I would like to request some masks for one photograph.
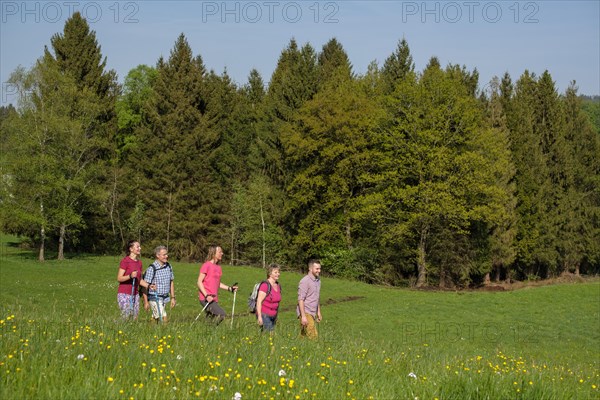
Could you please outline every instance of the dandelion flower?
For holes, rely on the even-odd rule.
[[[286,374],[285,370],[281,369],[278,374],[278,376],[282,377],[286,376]]]
[[[109,382],[113,382],[114,380],[114,378],[110,377],[108,377],[107,380]]]
[[[410,377],[414,379],[417,379],[417,375],[413,372],[410,372],[408,375],[408,377]]]

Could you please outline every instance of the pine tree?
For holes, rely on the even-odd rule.
[[[44,62],[48,64],[54,64],[60,73],[67,75],[74,81],[78,91],[93,97],[93,107],[86,107],[74,103],[70,113],[72,117],[86,120],[88,134],[97,142],[97,158],[108,165],[114,164],[115,150],[114,134],[117,130],[115,103],[120,90],[115,70],[106,70],[107,59],[102,57],[101,48],[97,42],[95,32],[91,31],[87,22],[77,11],[65,23],[63,32],[55,34],[51,39],[52,51],[45,49]],[[101,184],[93,191],[94,199],[88,198],[90,204],[86,208],[85,229],[80,236],[85,239],[80,244],[87,248],[101,246],[107,233],[105,226],[107,205],[110,201],[110,183],[105,182],[105,173],[110,168],[104,168],[99,171],[96,181]],[[65,241],[66,230],[62,226],[59,238],[59,257],[62,257],[62,248]]]
[[[384,93],[389,94],[393,92],[396,86],[396,84],[406,78],[408,74],[414,73],[414,63],[407,41],[403,38],[398,44],[396,51],[386,59],[381,72],[381,76],[384,89]]]
[[[556,208],[557,218],[559,222],[558,237],[558,246],[560,255],[561,271],[567,273],[572,272],[579,275],[582,264],[597,264],[600,257],[600,246],[597,239],[600,235],[600,197],[597,189],[600,185],[600,163],[597,156],[600,152],[600,136],[594,132],[589,120],[582,110],[581,101],[577,95],[577,86],[572,82],[562,100],[565,120],[564,143],[565,158],[561,165],[564,176],[562,188],[562,195]]]
[[[344,79],[352,79],[352,67],[349,58],[342,45],[334,37],[324,45],[318,56],[319,87],[321,88],[326,85],[333,79],[338,79],[338,77],[342,77]]]
[[[510,101],[508,118],[513,162],[516,168],[515,178],[518,202],[517,207],[518,220],[517,229],[517,261],[523,276],[539,274],[555,268],[557,257],[555,245],[556,225],[552,220],[550,213],[555,196],[548,157],[550,149],[548,139],[543,139],[543,134],[551,138],[551,133],[546,129],[548,124],[548,109],[540,103],[539,86],[535,75],[525,71],[516,83],[513,97]],[[550,98],[555,96],[550,89]]]
[[[145,228],[141,234],[150,245],[164,244],[170,247],[172,256],[183,258],[199,258],[208,241],[216,239],[217,225],[223,218],[214,207],[220,201],[214,197],[219,193],[219,183],[214,174],[215,162],[214,151],[219,145],[219,133],[209,129],[209,123],[204,115],[207,105],[206,75],[205,68],[200,57],[193,57],[192,51],[183,33],[178,37],[167,61],[160,58],[157,65],[157,74],[152,95],[145,106],[146,121],[136,132],[140,144],[132,150],[130,161],[140,177],[139,185],[132,188],[131,193],[145,203]]]
[[[281,135],[286,123],[292,121],[299,108],[307,101],[313,98],[317,91],[318,77],[317,57],[313,48],[308,43],[299,50],[296,42],[293,38],[287,48],[283,50],[271,78],[265,101],[267,128],[263,137],[259,137],[259,141],[263,143],[264,153],[268,156],[269,176],[279,189],[283,189],[291,172],[286,162],[283,146],[281,142]]]
[[[500,81],[495,76],[490,83],[490,97],[486,104],[488,125],[496,132],[492,135],[502,143],[497,148],[504,153],[494,158],[493,164],[497,169],[496,177],[498,186],[505,194],[508,199],[504,202],[505,212],[504,217],[494,226],[489,238],[490,242],[491,270],[494,274],[495,281],[500,281],[502,272],[507,278],[510,274],[509,269],[516,257],[515,239],[516,235],[516,202],[514,178],[515,170],[510,152],[509,132],[507,125],[507,117],[503,106],[504,102],[503,95],[507,89],[507,80]],[[487,273],[484,282],[490,282],[490,273]]]

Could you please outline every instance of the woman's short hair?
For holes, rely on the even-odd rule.
[[[273,263],[267,267],[267,278],[269,278],[271,274],[274,270],[280,270],[281,268],[279,264]]]

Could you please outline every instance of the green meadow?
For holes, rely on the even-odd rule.
[[[254,283],[265,277],[259,268],[223,266],[223,282],[239,284],[233,320],[234,295],[221,291],[219,300],[229,317],[218,327],[201,317],[195,320],[200,310],[196,287],[199,264],[173,262],[178,305],[169,312],[170,322],[161,326],[149,323],[149,314],[142,310],[138,321],[121,321],[116,301],[118,256],[74,256],[64,261],[37,262],[35,253],[19,247],[17,238],[3,235],[0,250],[0,396],[4,399],[81,399],[85,398],[138,399],[462,399],[598,399],[600,395],[600,280],[505,291],[438,292],[381,287],[323,277],[321,298],[324,320],[319,326],[320,338],[316,341],[301,340],[295,313],[296,286],[302,274],[285,270],[281,277],[283,301],[276,332],[273,336],[260,334],[253,315],[248,314],[246,301]],[[152,261],[144,258],[144,268]]]

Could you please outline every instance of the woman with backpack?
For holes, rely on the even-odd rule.
[[[280,266],[277,264],[270,264],[267,270],[267,280],[262,282],[259,288],[256,305],[257,322],[263,331],[272,332],[275,328],[278,312],[279,305],[281,301],[281,287],[278,281],[280,274]]]

